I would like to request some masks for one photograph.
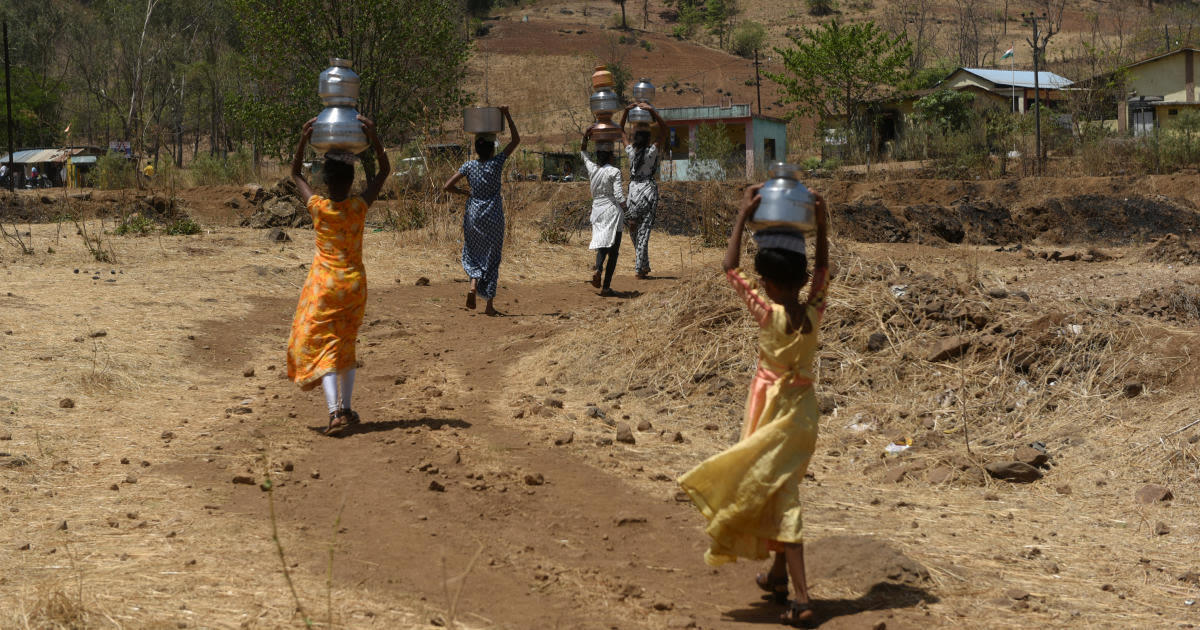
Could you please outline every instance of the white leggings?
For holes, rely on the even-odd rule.
[[[329,372],[325,374],[321,380],[329,412],[334,413],[341,409],[350,409],[350,403],[354,384],[355,370],[352,368],[340,373]]]

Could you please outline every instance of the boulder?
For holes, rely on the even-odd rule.
[[[1174,498],[1173,492],[1165,486],[1157,484],[1147,484],[1138,490],[1135,494],[1135,499],[1137,503],[1145,505],[1151,504],[1162,501],[1168,501]]]
[[[971,340],[967,337],[959,335],[946,337],[936,342],[926,355],[926,360],[932,362],[938,362],[961,357],[971,345]]]
[[[1005,462],[994,462],[987,465],[986,468],[987,472],[994,478],[1012,482],[1023,483],[1029,483],[1041,479],[1042,474],[1038,469],[1031,465],[1020,461],[1009,461]]]

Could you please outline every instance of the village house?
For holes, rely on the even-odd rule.
[[[874,151],[880,151],[889,142],[896,140],[911,123],[918,101],[929,95],[946,89],[970,93],[975,96],[973,106],[978,110],[998,108],[1023,114],[1032,111],[1036,91],[1040,91],[1040,100],[1046,110],[1056,110],[1066,99],[1067,92],[1074,84],[1071,80],[1051,72],[1041,71],[1037,73],[1035,90],[1035,73],[1031,71],[1008,69],[985,69],[960,67],[932,88],[909,92],[864,104],[862,108],[863,120],[870,121],[868,142]],[[838,155],[840,145],[845,145],[845,134],[835,131],[845,125],[844,121],[823,121],[827,129],[823,154],[828,157]]]
[[[1135,135],[1143,135],[1151,132],[1156,128],[1168,127],[1176,121],[1184,111],[1200,109],[1195,86],[1195,57],[1198,49],[1185,47],[1166,53],[1151,57],[1124,67],[1124,82],[1123,107],[1119,102],[1117,109],[1117,130],[1121,132],[1131,132]]]
[[[786,160],[787,142],[785,121],[752,113],[750,104],[729,104],[688,107],[666,107],[658,110],[668,127],[668,147],[669,159],[663,160],[661,168],[662,179],[681,181],[704,179],[722,179],[726,176],[745,176],[753,179],[756,172],[763,170],[772,162]],[[723,167],[696,161],[697,132],[702,125],[723,125],[729,138],[739,155],[744,154],[745,173],[724,173]]]

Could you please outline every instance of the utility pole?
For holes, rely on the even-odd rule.
[[[15,134],[12,116],[12,101],[10,81],[10,67],[7,20],[3,20],[3,27],[4,64],[7,119],[8,145],[8,172],[9,182],[8,187],[11,193],[15,188],[15,172],[14,168]]]
[[[758,114],[762,115],[761,96],[761,84],[759,70],[760,64],[758,54],[758,50],[756,47],[754,61],[755,73],[755,79],[757,99],[757,104]]]
[[[1024,22],[1033,26],[1033,39],[1029,42],[1033,48],[1034,81],[1035,93],[1034,103],[1035,111],[1035,135],[1036,171],[1038,175],[1042,175],[1042,158],[1040,94],[1039,67],[1040,48],[1039,43],[1039,22],[1047,19],[1045,14],[1038,16],[1031,13],[1021,13]]]

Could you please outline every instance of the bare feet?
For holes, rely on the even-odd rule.
[[[593,287],[598,289],[601,288],[601,273],[598,269],[594,274],[591,280],[591,283]]]
[[[472,290],[468,292],[466,300],[466,308],[473,311],[476,307],[476,291]]]
[[[484,314],[490,316],[498,316],[503,314],[494,308],[493,301],[492,299],[487,299],[485,307]]]

